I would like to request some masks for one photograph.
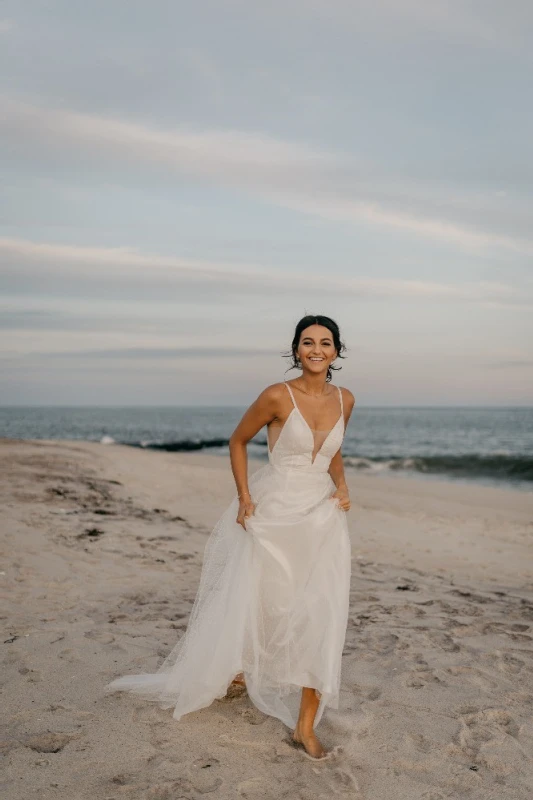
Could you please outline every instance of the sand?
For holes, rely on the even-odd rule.
[[[318,763],[290,745],[288,728],[257,710],[246,695],[215,701],[210,707],[175,721],[171,712],[134,695],[104,692],[105,683],[127,672],[154,671],[185,629],[197,587],[205,543],[212,526],[235,492],[228,458],[191,454],[170,454],[81,442],[0,440],[0,488],[2,508],[2,573],[3,773],[0,784],[4,800],[38,798],[162,800],[199,797],[310,800],[341,797],[357,800],[525,800],[533,797],[533,493],[417,479],[350,474],[352,509],[349,513],[353,560],[351,610],[343,658],[340,710],[327,710],[316,731],[332,757]]]

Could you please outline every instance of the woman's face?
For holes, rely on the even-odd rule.
[[[326,372],[330,365],[338,355],[334,345],[333,336],[327,327],[316,324],[313,324],[302,331],[299,345],[297,349],[297,354],[304,368],[315,374]]]

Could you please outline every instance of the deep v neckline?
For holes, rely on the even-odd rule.
[[[326,443],[331,435],[338,425],[341,420],[343,416],[342,410],[337,421],[334,425],[328,432],[322,443],[314,455],[311,460],[311,464],[315,463],[316,459],[321,452]],[[314,431],[309,425],[299,408],[295,405],[294,411],[295,409],[306,426],[310,433],[314,444]],[[316,429],[318,433],[319,429]]]
[[[344,414],[342,396],[340,387],[337,387],[339,394],[340,405],[341,407],[339,417],[332,428],[328,432],[322,443],[316,452],[313,458],[314,442],[314,432],[296,403],[293,393],[287,382],[284,382],[289,392],[294,407],[282,428],[278,437],[278,441],[284,428],[288,423],[293,412],[296,411],[307,428],[313,441],[311,464],[313,465],[331,435],[343,418]]]

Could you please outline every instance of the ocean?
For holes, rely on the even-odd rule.
[[[355,407],[342,448],[346,469],[369,474],[396,474],[472,482],[495,486],[505,485],[533,492],[533,407],[484,408],[480,407]],[[228,439],[245,409],[240,407],[11,407],[0,407],[0,437],[23,439],[69,439],[95,441],[109,446],[118,443],[134,447],[173,452],[196,451],[224,455],[228,455]],[[266,428],[249,443],[249,456],[267,460]]]

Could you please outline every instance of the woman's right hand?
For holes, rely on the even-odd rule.
[[[252,516],[255,510],[255,505],[250,498],[239,499],[239,509],[238,514],[236,519],[237,523],[242,525],[245,530],[246,530],[245,520],[249,517]]]

